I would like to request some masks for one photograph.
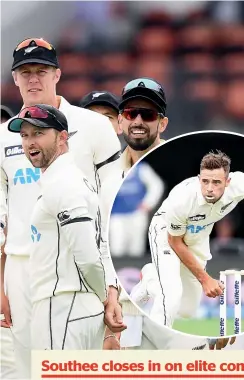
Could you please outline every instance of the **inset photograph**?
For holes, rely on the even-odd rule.
[[[230,132],[214,131],[204,131],[180,136],[171,140],[148,153],[136,166],[131,169],[123,182],[115,199],[111,212],[109,227],[109,244],[115,270],[122,285],[134,303],[154,321],[163,325],[189,334],[214,337],[236,335],[244,331],[244,201],[244,164],[242,153],[244,146],[244,136]]]

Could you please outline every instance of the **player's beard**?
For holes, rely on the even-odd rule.
[[[146,137],[138,138],[134,138],[130,136],[130,130],[129,128],[129,132],[127,135],[124,131],[123,134],[124,139],[129,146],[134,150],[137,151],[142,151],[146,150],[151,146],[152,146],[156,139],[158,135],[158,127],[154,134],[150,134],[150,130],[151,129],[147,128],[147,133]]]
[[[56,140],[55,141],[52,146],[47,149],[37,149],[41,151],[40,152],[35,158],[35,156],[33,157],[29,155],[28,156],[29,159],[34,167],[40,168],[43,169],[47,169],[50,164],[59,156],[57,147]]]

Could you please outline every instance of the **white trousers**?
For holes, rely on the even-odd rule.
[[[122,331],[121,335],[120,342],[121,347],[126,348],[137,346],[141,346],[142,342],[142,334],[143,316],[141,315],[123,315],[123,320],[127,327],[127,329],[123,331]]]
[[[15,364],[15,359],[13,345],[13,339],[11,330],[8,328],[1,328],[1,363],[0,378],[3,379],[15,379],[19,378],[17,376]]]
[[[110,221],[110,231],[109,229],[110,237],[109,241],[111,253],[113,257],[121,257],[125,254],[132,257],[140,257],[144,255],[146,246],[146,232],[148,225],[148,215],[145,211],[141,210],[136,211],[128,214],[115,214],[111,216]]]
[[[18,379],[31,379],[31,362],[30,339],[30,329],[31,307],[30,297],[29,276],[29,257],[25,256],[7,255],[5,267],[5,280],[6,294],[9,299],[11,313],[13,326],[11,328],[12,335],[17,376]]]
[[[157,224],[152,221],[149,231],[149,238],[152,260],[156,268],[159,281],[159,290],[155,296],[152,308],[150,312],[150,317],[155,321],[168,327],[172,327],[174,321],[177,316],[185,318],[194,317],[201,301],[202,295],[202,286],[193,274],[181,262],[179,258],[169,245],[167,239],[167,235],[160,224]],[[207,262],[198,260],[204,269]]]
[[[31,335],[32,349],[45,350],[75,350],[102,349],[105,330],[105,326],[103,321],[104,317],[104,306],[95,294],[76,292],[68,292],[36,302],[33,305],[31,324]]]
[[[139,311],[129,299],[122,299],[122,309],[124,321],[127,325],[127,329],[121,333],[120,343],[122,348],[129,349],[151,350],[162,349],[160,350],[177,349],[208,349],[207,339],[200,337],[183,334],[173,330],[165,326],[160,325],[156,323]],[[141,307],[143,311],[148,313],[152,307],[152,302],[148,302]]]
[[[206,338],[182,334],[170,329],[165,326],[159,326],[147,317],[144,317],[143,330],[142,344],[140,348],[146,350],[146,349],[177,350],[209,350],[208,344]]]
[[[139,317],[143,318],[143,321],[141,333],[141,343],[139,344],[135,341],[134,347],[132,347],[132,339],[129,346],[124,345],[124,347],[128,349],[145,350],[205,350],[209,349],[208,343],[206,338],[182,334],[166,327],[167,326],[160,326],[149,318],[144,316],[137,316],[139,324]],[[128,334],[133,334],[133,331],[128,330]],[[134,329],[137,328],[135,323]]]

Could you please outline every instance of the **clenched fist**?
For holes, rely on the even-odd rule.
[[[207,279],[206,277],[202,283],[202,287],[205,294],[207,296],[211,298],[215,298],[223,293],[224,287],[224,285],[218,280],[211,278],[213,277],[208,276]]]

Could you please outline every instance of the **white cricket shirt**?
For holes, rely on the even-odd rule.
[[[208,260],[212,257],[210,252],[209,241],[209,236],[212,230],[214,223],[221,219],[233,210],[236,206],[244,197],[244,173],[240,172],[234,172],[229,174],[231,179],[229,186],[225,188],[224,194],[215,204],[207,203],[201,193],[200,184],[198,177],[193,177],[185,180],[173,188],[168,197],[162,204],[154,218],[162,216],[166,222],[167,230],[171,235],[176,236],[184,235],[184,241],[195,255],[204,260]],[[166,232],[166,229],[161,230]]]
[[[41,172],[39,168],[34,168],[24,154],[20,134],[9,132],[7,128],[8,121],[0,126],[0,144],[1,182],[8,199],[8,232],[5,250],[6,254],[25,255],[29,255],[28,249],[30,241],[29,227],[30,221],[30,216],[34,205],[39,193],[39,181],[41,176]],[[80,168],[94,188],[99,189],[108,176],[113,174],[117,175],[121,178],[122,173],[120,160],[118,159],[120,155],[120,143],[107,117],[91,111],[71,105],[61,96],[60,110],[65,114],[68,122],[70,136],[69,141],[69,149],[74,155],[76,164]]]
[[[57,158],[42,175],[41,182],[41,193],[34,207],[29,228],[29,234],[32,241],[30,252],[30,285],[32,303],[64,292],[79,291],[96,293],[102,302],[106,299],[107,293],[106,288],[105,273],[100,252],[97,246],[95,222],[98,208],[98,198],[96,193],[91,187],[86,178],[75,164],[72,154],[66,153]]]

